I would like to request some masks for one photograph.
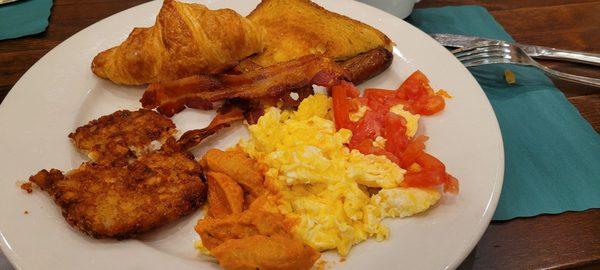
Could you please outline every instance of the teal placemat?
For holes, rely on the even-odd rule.
[[[600,136],[544,74],[535,68],[512,65],[488,65],[469,69],[483,88],[492,105],[499,122],[504,142],[505,154],[505,172],[504,183],[499,203],[493,219],[502,220],[548,213],[553,214],[569,211],[578,211],[600,207]],[[471,35],[510,41],[514,41],[484,8],[477,6],[460,6],[415,10],[407,21],[424,31],[430,33],[447,33]],[[516,74],[516,84],[510,86],[504,81],[503,74],[507,67]]]
[[[0,5],[0,40],[15,38],[28,35],[36,34],[44,31],[48,25],[48,20],[53,2],[52,0],[21,0],[8,4]]]

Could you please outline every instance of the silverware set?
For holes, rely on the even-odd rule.
[[[593,78],[565,73],[547,67],[537,62],[532,58],[540,58],[567,61],[597,66],[600,66],[600,54],[564,50],[539,46],[527,45],[517,43],[513,44],[500,40],[487,39],[483,38],[459,35],[447,34],[432,34],[431,36],[444,46],[454,48],[451,52],[467,67],[470,67],[489,64],[513,64],[531,66],[538,68],[550,76],[561,79],[593,86],[600,87],[600,78]]]

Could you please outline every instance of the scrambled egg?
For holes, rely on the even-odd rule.
[[[378,147],[382,149],[385,149],[385,145],[387,141],[388,140],[380,136],[377,136],[373,142],[372,144],[374,147]]]
[[[388,228],[380,221],[386,217],[405,217],[424,211],[439,200],[441,194],[436,190],[398,187],[403,180],[404,170],[383,156],[365,155],[355,150],[349,150],[344,144],[349,142],[352,135],[350,130],[342,129],[337,132],[331,115],[331,99],[320,93],[303,100],[297,112],[282,111],[277,108],[269,108],[256,124],[249,126],[250,138],[239,143],[240,148],[254,158],[268,167],[265,183],[269,189],[281,195],[277,205],[282,213],[296,219],[298,223],[294,228],[294,232],[305,242],[320,251],[335,249],[342,255],[346,255],[352,246],[371,237],[381,241],[388,236]],[[373,188],[380,190],[372,196]]]
[[[434,204],[440,199],[441,195],[438,191],[432,189],[414,188],[394,188],[390,189],[383,189],[379,192],[371,197],[371,204],[379,207],[375,210],[383,217],[406,217],[426,210]]]
[[[402,104],[398,104],[390,108],[390,112],[403,117],[407,121],[406,126],[407,127],[406,134],[407,136],[412,138],[416,133],[418,128],[418,122],[420,118],[420,115],[416,114],[416,115],[409,112],[405,110],[404,109]]]
[[[361,105],[360,105],[357,111],[353,112],[350,113],[349,116],[350,121],[355,122],[359,121],[365,114],[369,109],[367,106]]]

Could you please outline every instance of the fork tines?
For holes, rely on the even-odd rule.
[[[473,46],[460,48],[451,51],[458,59],[460,61],[467,67],[475,66],[484,64],[499,63],[509,63],[511,58],[510,44],[503,42],[496,43],[481,43]]]
[[[469,67],[490,64],[515,64],[535,67],[543,71],[548,75],[561,79],[593,86],[600,87],[600,79],[570,74],[554,70],[538,63],[519,47],[515,45],[502,41],[489,41],[478,42],[473,45],[460,48],[451,51],[454,55],[464,66]]]

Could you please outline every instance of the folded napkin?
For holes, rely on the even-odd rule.
[[[569,211],[578,211],[600,207],[600,136],[544,74],[535,68],[512,65],[499,64],[468,68],[480,84],[491,103],[499,122],[504,142],[505,156],[505,170],[504,183],[499,202],[493,220],[506,220],[518,217],[527,217],[547,213],[553,214]],[[406,21],[428,33],[445,33],[462,34],[503,40],[511,42],[515,42],[483,7],[476,6],[460,6],[415,10]],[[502,76],[507,68],[516,74],[516,84],[508,85]]]
[[[15,38],[28,35],[36,34],[44,31],[48,25],[48,20],[53,2],[52,0],[21,0],[13,3],[0,5],[0,40]]]

